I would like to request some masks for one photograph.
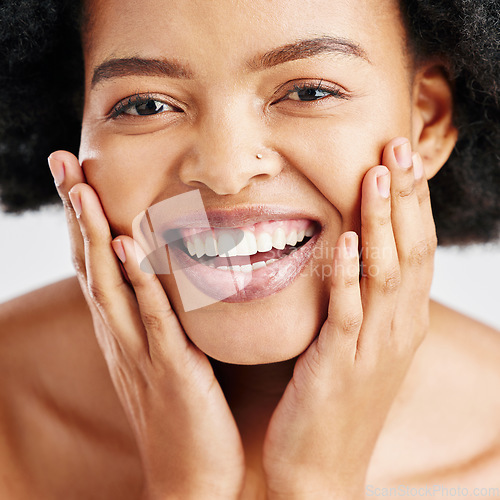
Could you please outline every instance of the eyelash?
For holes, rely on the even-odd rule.
[[[306,82],[300,85],[295,85],[292,89],[287,91],[286,96],[289,96],[295,92],[308,91],[322,92],[327,94],[330,96],[343,99],[347,98],[346,92],[342,90],[337,86],[331,88],[327,86],[322,85],[322,79],[317,85],[309,82]],[[313,103],[324,100],[327,96],[323,96],[318,99],[301,101],[293,99],[292,100],[302,103]],[[278,102],[283,100],[286,98],[281,98]]]
[[[127,113],[125,112],[141,105],[146,104],[151,101],[153,102],[160,103],[163,105],[168,106],[175,109],[175,107],[169,104],[158,99],[152,94],[135,94],[119,101],[112,109],[108,115],[108,119],[116,119],[121,115]],[[154,116],[154,114],[150,115],[141,115],[144,116]]]
[[[318,85],[307,82],[300,85],[294,85],[292,89],[288,90],[283,98],[278,99],[275,103],[287,100],[291,100],[299,104],[303,104],[307,105],[313,103],[324,100],[328,97],[333,97],[341,99],[345,99],[348,97],[346,92],[337,87],[330,88],[323,85],[321,80]],[[122,100],[116,104],[108,115],[108,119],[115,119],[124,114],[135,107],[146,104],[151,101],[171,108],[176,109],[174,106],[155,98],[153,94],[136,94]],[[290,94],[306,91],[322,92],[328,95],[315,99],[301,101],[289,98]],[[153,113],[149,115],[130,115],[133,116],[154,116],[161,113]]]

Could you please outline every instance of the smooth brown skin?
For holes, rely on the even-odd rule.
[[[448,157],[457,135],[451,124],[450,90],[433,62],[419,68],[413,81],[409,75],[396,12],[391,2],[335,3],[313,2],[316,8],[306,21],[298,5],[255,2],[235,14],[229,2],[171,5],[164,23],[158,20],[164,1],[143,2],[140,15],[126,2],[98,5],[91,46],[86,53],[87,71],[109,56],[135,55],[183,55],[203,76],[201,82],[184,84],[184,99],[192,105],[191,120],[171,128],[165,115],[142,121],[104,122],[102,114],[106,101],[116,102],[118,94],[138,91],[140,78],[120,79],[88,91],[80,157],[86,177],[75,159],[61,151],[51,158],[64,164],[67,176],[59,190],[67,206],[79,275],[87,303],[72,279],[3,306],[0,362],[3,378],[9,380],[0,393],[2,435],[7,437],[0,457],[7,496],[14,498],[138,498],[143,491],[144,470],[150,498],[162,498],[159,464],[174,470],[168,451],[183,463],[182,437],[189,436],[199,443],[198,462],[191,462],[190,479],[212,463],[226,480],[238,475],[238,444],[222,404],[194,398],[208,378],[181,385],[184,335],[171,317],[156,333],[151,321],[151,306],[167,304],[159,284],[138,275],[130,258],[125,265],[140,304],[140,312],[134,309],[135,296],[122,284],[97,192],[114,235],[129,234],[131,218],[154,202],[196,186],[210,206],[241,204],[282,199],[288,193],[301,193],[287,203],[310,208],[325,224],[322,246],[342,245],[345,231],[357,230],[363,247],[393,249],[385,261],[373,261],[389,276],[397,260],[402,283],[389,289],[380,278],[368,277],[361,282],[363,325],[352,321],[362,311],[357,281],[346,275],[329,282],[303,278],[265,301],[246,304],[244,313],[235,305],[223,304],[226,322],[219,322],[220,308],[207,308],[200,314],[183,315],[170,282],[164,284],[185,331],[199,348],[223,360],[250,363],[281,360],[300,354],[319,333],[330,292],[329,316],[318,338],[300,359],[294,377],[268,427],[269,419],[291,375],[292,362],[252,367],[219,366],[216,372],[243,441],[247,471],[240,498],[259,498],[270,492],[303,498],[357,497],[362,494],[366,466],[370,465],[365,483],[377,486],[444,484],[471,488],[496,486],[499,463],[498,388],[500,351],[497,332],[428,300],[433,256],[433,227],[424,178],[414,183],[412,169],[402,173],[391,155],[395,140],[382,149],[392,136],[406,135],[424,159],[426,178],[432,177]],[[292,62],[282,69],[243,78],[238,64],[248,56],[311,34],[309,30],[353,37],[367,50],[371,65],[346,57]],[[322,104],[314,111],[285,102],[266,110],[268,119],[260,124],[253,113],[263,101],[245,101],[241,96],[267,97],[273,82],[301,78],[329,79],[351,90],[353,99]],[[148,385],[165,391],[154,402],[141,400],[141,378],[132,393],[121,385],[124,352],[140,363],[145,339],[158,368],[149,374]],[[392,199],[380,201],[372,187],[379,160],[392,172]],[[208,412],[189,429],[177,408],[205,409],[225,418],[211,419]],[[80,183],[72,192],[83,200],[84,210],[79,226],[71,210],[67,191],[85,179],[94,189]],[[141,432],[169,428],[152,425],[166,415],[176,426],[169,436]],[[154,82],[168,95],[181,92],[174,82]],[[265,327],[279,310],[287,323],[273,321],[272,341]],[[126,136],[147,123],[149,135]],[[246,160],[258,149],[266,154],[261,162]],[[180,402],[167,412],[160,406],[163,399]],[[90,242],[84,257],[80,227]],[[145,332],[141,326],[139,313],[149,313]],[[171,377],[158,377],[158,369],[166,365]],[[124,11],[120,25],[114,25],[116,9]],[[134,166],[148,164],[147,178]],[[344,361],[356,354],[355,370]],[[402,386],[403,375],[423,339]],[[242,44],[241,32],[256,45]],[[150,419],[142,426],[137,411]],[[213,139],[223,128],[225,141]],[[96,342],[87,302],[94,317]],[[206,37],[217,27],[221,36]],[[169,25],[168,18],[187,21]],[[265,449],[264,476],[260,457]],[[131,189],[141,180],[145,189]],[[391,215],[391,224],[377,224]],[[169,343],[160,340],[167,331]]]

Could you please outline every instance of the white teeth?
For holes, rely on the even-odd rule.
[[[248,231],[244,231],[245,239],[248,246],[249,251],[249,255],[253,255],[257,253],[257,245],[255,235],[253,232]]]
[[[311,237],[314,233],[315,228],[313,224],[312,224],[308,226],[305,231],[305,236],[307,237]]]
[[[273,243],[272,238],[270,234],[265,232],[262,232],[257,238],[257,248],[259,252],[266,252],[272,249],[273,245]]]
[[[283,228],[278,228],[273,232],[272,243],[273,247],[277,249],[284,249],[286,245],[286,236],[284,231]]]
[[[189,239],[185,239],[185,244],[190,255],[195,255],[199,258],[206,254],[207,256],[212,257],[219,255],[225,257],[254,255],[258,252],[265,252],[270,251],[273,247],[280,250],[284,249],[286,245],[294,246],[303,241],[305,237],[311,237],[315,231],[315,225],[311,223],[304,229],[299,231],[292,229],[287,235],[283,227],[276,228],[272,234],[268,232],[263,231],[256,237],[254,232],[250,230],[241,230],[243,229],[217,231],[218,236],[217,240],[209,231],[206,237],[203,233],[199,236],[195,235]],[[239,240],[237,244],[235,240]]]
[[[249,272],[254,271],[267,266],[277,261],[279,259],[272,259],[265,261],[259,261],[252,264],[243,265],[239,266],[238,265],[232,266],[219,266],[215,269],[226,271],[226,270],[233,271],[249,273]],[[212,267],[214,266],[209,266]]]
[[[266,266],[266,262],[264,261],[259,261],[252,264],[252,270],[258,270],[258,269]]]
[[[243,256],[248,256],[257,253],[257,246],[255,236],[252,232],[248,231],[241,231],[242,234],[237,234],[241,239],[236,246],[236,255]]]
[[[191,256],[192,256],[196,254],[196,250],[194,245],[191,241],[187,240],[187,248]]]
[[[239,242],[237,243],[235,248],[236,252],[236,255],[249,255],[249,250],[245,235],[243,231],[242,231],[238,233],[238,238],[241,238]]]
[[[199,237],[194,237],[194,246],[196,250],[196,255],[199,259],[201,257],[205,254],[205,245]]]
[[[217,255],[217,243],[215,239],[210,235],[206,237],[205,242],[205,251],[206,255],[212,257]]]
[[[286,241],[286,244],[289,245],[293,246],[296,245],[297,241],[297,232],[295,229],[290,232]]]
[[[237,254],[235,246],[235,242],[231,234],[226,231],[220,233],[217,244],[218,251],[220,256],[228,257],[232,256],[236,256]]]

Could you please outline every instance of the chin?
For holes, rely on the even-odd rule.
[[[328,293],[320,286],[314,285],[308,280],[298,280],[292,285],[281,291],[263,299],[240,303],[221,302],[185,313],[178,297],[173,297],[173,306],[188,337],[205,354],[221,362],[234,364],[251,365],[274,363],[288,360],[297,356],[305,351],[318,334],[326,317],[328,302]]]

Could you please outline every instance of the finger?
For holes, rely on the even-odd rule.
[[[425,235],[437,246],[436,228],[432,212],[430,192],[428,182],[426,177],[422,159],[419,153],[414,153],[412,156],[415,178],[417,194],[421,211],[422,223]]]
[[[391,197],[392,205],[392,221],[397,248],[401,274],[401,282],[397,306],[392,322],[391,334],[401,352],[405,353],[419,345],[426,331],[428,312],[429,293],[432,281],[435,245],[433,236],[425,233],[429,223],[429,214],[424,217],[418,194],[417,182],[413,165],[410,145],[407,139],[397,138],[389,143],[384,150],[383,158],[392,175]],[[418,175],[420,165],[416,165]]]
[[[359,283],[358,237],[356,233],[351,231],[343,234],[339,237],[335,250],[334,269],[331,285],[327,319],[320,332],[317,342],[317,348],[320,358],[333,367],[341,365],[350,366],[354,361],[359,332],[363,321],[363,313]]]
[[[401,270],[402,288],[415,289],[415,282],[420,283],[425,287],[430,284],[432,277],[431,265],[433,253],[432,248],[424,232],[421,209],[418,198],[412,162],[411,145],[407,139],[400,137],[388,143],[384,150],[383,157],[383,162],[391,172],[391,188],[392,222]]]
[[[113,245],[122,262],[135,292],[142,322],[145,327],[151,360],[160,359],[164,362],[169,360],[182,363],[183,356],[194,347],[186,336],[178,319],[163,288],[148,261],[146,256],[132,238],[125,236],[120,236],[113,241]]]
[[[358,357],[365,353],[374,353],[384,345],[389,337],[391,328],[390,321],[394,313],[400,284],[400,272],[397,249],[392,225],[390,192],[391,186],[391,174],[385,166],[381,165],[372,168],[365,175],[362,186],[361,213],[361,234],[363,265],[363,273],[361,281],[361,290],[364,314],[364,321],[358,344]]]
[[[74,185],[86,182],[85,176],[77,158],[72,154],[66,151],[61,150],[51,154],[48,159],[49,167],[53,176],[58,193],[63,203],[69,232],[73,263],[78,276],[85,278],[84,245],[83,239],[74,209],[68,194]]]
[[[76,184],[69,193],[84,241],[84,255],[86,274],[86,284],[88,296],[97,309],[106,324],[111,335],[113,335],[123,351],[135,355],[146,352],[146,341],[144,329],[140,320],[138,308],[134,295],[123,276],[119,263],[111,244],[112,236],[99,199],[94,190],[88,184]]]

